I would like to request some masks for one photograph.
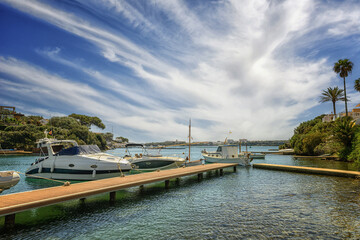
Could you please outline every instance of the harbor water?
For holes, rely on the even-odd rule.
[[[218,176],[214,173],[204,175],[204,179],[198,183],[197,176],[181,178],[180,185],[171,180],[169,189],[165,189],[163,182],[147,185],[142,191],[137,187],[118,191],[115,204],[110,204],[108,194],[88,198],[84,202],[76,200],[16,214],[16,227],[10,231],[3,231],[4,217],[0,217],[0,239],[360,239],[360,180],[356,179],[265,170],[248,167],[239,167],[235,173],[230,167],[223,176]],[[334,161],[295,159],[291,156],[281,155],[266,155],[266,159],[254,159],[254,163],[266,163],[354,170],[351,164]],[[34,160],[36,156],[1,156],[0,161],[0,170],[15,170],[23,173]],[[3,192],[1,195],[60,185],[58,183],[46,180],[27,179],[21,174],[22,179],[16,186]],[[165,149],[160,152],[165,155],[187,156],[188,148]],[[201,158],[201,150],[214,151],[216,147],[192,147],[191,159],[195,160]],[[248,151],[267,151],[275,147],[262,146],[249,148]],[[122,156],[127,153],[123,148],[107,151],[112,154]],[[140,152],[135,149],[130,149],[132,154]]]

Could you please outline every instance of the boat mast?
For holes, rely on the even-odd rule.
[[[189,153],[188,157],[189,163],[190,161],[191,157],[190,159],[191,149],[191,117],[189,120]]]

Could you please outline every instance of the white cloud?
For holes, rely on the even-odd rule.
[[[319,4],[313,1],[221,1],[209,8],[201,7],[193,8],[181,1],[152,1],[142,9],[123,1],[108,0],[97,2],[98,7],[102,5],[112,13],[127,19],[130,31],[143,25],[147,32],[134,40],[112,27],[103,28],[103,23],[95,19],[90,19],[35,1],[5,1],[14,7],[89,41],[97,47],[99,54],[113,64],[119,64],[131,70],[134,78],[140,79],[147,89],[135,88],[120,80],[115,80],[113,76],[122,73],[115,73],[111,76],[94,67],[76,64],[59,56],[62,51],[59,47],[38,52],[57,62],[88,74],[91,86],[61,77],[20,60],[1,58],[0,70],[19,79],[31,89],[23,96],[35,98],[31,91],[42,94],[46,99],[50,98],[48,86],[36,91],[34,86],[40,86],[46,84],[59,91],[61,96],[53,96],[60,102],[80,110],[102,117],[105,121],[134,129],[139,135],[128,137],[140,140],[145,136],[150,140],[181,139],[186,138],[187,118],[193,118],[194,135],[198,141],[223,139],[230,128],[233,133],[232,138],[267,139],[277,139],[290,137],[294,128],[293,121],[306,111],[318,104],[318,97],[322,90],[328,86],[332,79],[336,78],[326,57],[310,59],[309,56],[316,55],[316,50],[304,56],[296,55],[302,48],[309,47],[335,35],[339,37],[359,32],[359,7],[344,4],[339,8],[334,5]],[[105,89],[111,90],[111,94],[93,87],[106,82]],[[156,50],[150,48],[145,44],[149,40],[156,46]],[[210,124],[196,126],[196,119]],[[147,14],[151,7],[156,8],[151,14]],[[17,91],[8,84],[9,91]],[[131,100],[127,103],[120,95]],[[165,17],[153,17],[160,13]]]

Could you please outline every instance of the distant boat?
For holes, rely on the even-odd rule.
[[[20,178],[19,174],[15,171],[0,171],[0,193],[5,190],[10,188],[14,186],[19,182]]]
[[[127,172],[131,170],[130,162],[122,158],[101,152],[97,145],[79,145],[73,140],[61,140],[44,138],[38,141],[38,147],[42,150],[45,146],[47,150],[47,154],[42,153],[42,156],[35,161],[26,171],[26,176],[30,178],[44,178],[70,180],[92,180],[120,176],[123,172]]]
[[[263,159],[265,158],[265,154],[260,153],[246,152],[240,152],[239,155],[243,156],[247,155],[250,159]]]
[[[124,156],[124,158],[130,162],[134,170],[143,171],[154,171],[160,169],[165,169],[174,168],[182,166],[185,162],[185,159],[183,158],[171,156],[164,156],[160,154],[149,154],[143,144],[127,144],[126,147],[129,154]],[[131,155],[129,149],[131,147],[141,147],[142,149],[142,153],[133,155]]]
[[[237,163],[240,165],[246,166],[250,165],[251,160],[249,156],[250,155],[245,154],[243,155],[238,153],[238,145],[221,145],[217,148],[216,152],[208,152],[205,150],[202,151],[202,155],[207,163]]]

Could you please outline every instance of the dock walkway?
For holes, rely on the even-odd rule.
[[[258,164],[253,164],[253,167],[256,168],[285,171],[296,172],[303,173],[316,174],[334,176],[347,177],[360,178],[360,172],[356,171],[339,170],[335,169],[317,168],[312,167],[292,166],[287,165],[267,164],[260,163]]]
[[[79,199],[99,194],[110,193],[110,201],[115,201],[115,197],[116,191],[127,188],[161,181],[165,181],[165,187],[168,188],[170,179],[180,178],[180,177],[198,174],[198,179],[202,178],[204,172],[208,172],[214,170],[220,170],[220,175],[224,174],[222,169],[226,168],[233,167],[235,172],[237,164],[225,164],[215,163],[213,164],[201,165],[167,170],[163,170],[158,172],[153,172],[130,175],[123,177],[118,177],[72,184],[68,186],[61,186],[11,194],[0,196],[0,216],[5,216],[5,227],[15,225],[15,213],[24,211],[35,208],[51,205],[70,200]]]

